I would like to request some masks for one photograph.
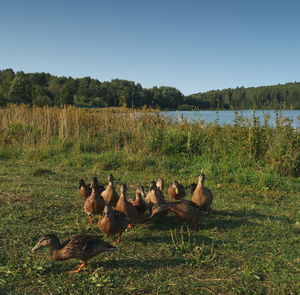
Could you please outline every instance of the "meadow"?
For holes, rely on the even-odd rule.
[[[0,219],[0,294],[227,294],[300,294],[300,288],[300,192],[300,132],[292,128],[289,120],[278,114],[276,128],[269,128],[267,116],[263,124],[254,118],[254,125],[237,115],[235,125],[219,126],[218,121],[212,124],[186,122],[175,122],[156,111],[145,109],[137,111],[126,109],[84,109],[72,107],[35,107],[11,105],[0,109]],[[62,239],[78,233],[100,234],[96,224],[89,225],[77,189],[79,178],[90,180],[95,174],[102,184],[106,181],[108,174],[112,173],[119,183],[148,185],[151,180],[163,177],[168,185],[176,179],[186,186],[196,181],[201,169],[206,175],[206,184],[214,193],[213,214],[204,216],[199,231],[195,233],[175,223],[175,216],[168,215],[163,223],[140,224],[125,233],[118,251],[99,255],[92,260],[89,267],[78,274],[71,275],[66,272],[76,266],[78,261],[55,262],[51,260],[47,251],[31,254],[30,250],[44,233],[55,233]],[[128,196],[134,196],[134,189],[129,189]]]

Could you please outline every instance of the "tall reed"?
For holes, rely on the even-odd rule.
[[[6,149],[13,147],[21,150],[38,147],[52,148],[54,146],[64,146],[64,151],[70,149],[85,152],[96,152],[124,150],[129,153],[150,153],[158,155],[193,157],[202,155],[214,161],[227,161],[231,163],[238,161],[244,165],[254,164],[268,166],[277,173],[296,176],[300,176],[300,141],[299,132],[291,126],[290,122],[278,115],[276,127],[271,129],[268,125],[268,116],[262,125],[254,115],[251,122],[241,117],[236,117],[234,125],[219,126],[218,122],[207,124],[203,121],[190,123],[186,120],[175,121],[156,111],[145,109],[136,111],[131,109],[84,109],[71,106],[62,108],[56,107],[31,107],[24,105],[10,105],[5,108],[0,109],[0,144]]]

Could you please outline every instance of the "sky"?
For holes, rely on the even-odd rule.
[[[0,69],[11,68],[15,71],[34,72],[45,72],[59,76],[70,76],[77,78],[87,76],[104,81],[118,78],[134,81],[147,88],[155,86],[171,86],[177,88],[185,95],[215,89],[256,86],[300,81],[300,1],[296,0],[183,0],[113,0],[107,1],[47,0],[0,0]]]

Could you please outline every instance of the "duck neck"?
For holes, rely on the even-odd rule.
[[[200,187],[204,187],[204,180],[199,180],[197,185],[200,189]]]
[[[50,254],[53,259],[57,259],[58,257],[58,250],[62,249],[61,248],[61,244],[58,238],[54,240],[53,240],[50,245]]]
[[[122,191],[120,194],[120,200],[124,202],[128,201],[127,200],[127,199],[124,193]]]
[[[103,211],[103,216],[105,217],[109,217],[113,215],[113,207],[112,209],[111,205],[106,205]],[[100,221],[100,217],[99,215],[99,219]]]
[[[107,188],[112,189],[113,187],[113,181],[109,181],[107,187]]]

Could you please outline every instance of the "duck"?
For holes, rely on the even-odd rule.
[[[90,186],[90,188],[93,183],[97,192],[98,191],[99,194],[101,194],[105,189],[104,185],[101,185],[98,181],[98,179],[95,175],[92,179],[92,181]]]
[[[145,195],[144,186],[138,186],[135,191],[136,195],[135,198],[131,198],[127,200],[136,208],[138,216],[138,220],[142,221],[145,212],[147,208],[147,204],[145,200],[144,199]]]
[[[126,214],[120,211],[116,210],[114,210],[112,206],[110,204],[106,204],[103,211],[103,214],[99,216],[98,225],[99,229],[106,234],[107,237],[111,236],[118,235],[118,240],[117,240],[112,244],[119,244],[121,241],[121,237],[123,233],[127,228],[129,223],[129,219],[126,215]]]
[[[175,214],[179,217],[180,220],[190,222],[192,225],[194,230],[197,231],[199,230],[199,222],[202,216],[202,210],[200,206],[199,206],[195,203],[191,201],[185,200],[180,200],[182,201],[174,202],[167,202],[163,204],[153,206],[152,215],[151,213],[150,219],[157,215],[161,215],[163,213],[167,210]]]
[[[165,201],[162,192],[158,189],[155,181],[151,181],[150,184],[149,192],[147,194],[146,199],[148,202],[148,208],[151,215],[152,213],[152,209],[154,205],[159,205],[165,203]],[[167,215],[165,213],[161,215],[159,216],[162,216]]]
[[[197,186],[197,183],[193,183],[188,186],[189,192],[192,196]]]
[[[87,198],[84,204],[84,209],[88,216],[89,223],[91,224],[93,223],[92,216],[93,215],[101,214],[102,213],[105,206],[105,202],[103,198],[99,193],[98,188],[98,183],[93,180],[93,181],[91,185],[92,192]]]
[[[79,186],[78,188],[80,196],[81,196],[85,201],[87,197],[91,194],[91,190],[90,186],[87,185],[83,179],[80,179],[79,182]]]
[[[184,198],[186,194],[184,186],[180,184],[177,180],[174,180],[172,185],[168,187],[168,192],[170,199],[170,201],[179,200],[183,199]]]
[[[120,196],[118,201],[114,209],[122,212],[126,214],[129,219],[129,225],[130,227],[134,227],[134,225],[137,221],[138,214],[137,210],[133,204],[127,200],[126,196],[127,188],[126,184],[122,184],[120,187]]]
[[[56,235],[52,234],[46,234],[41,237],[31,251],[34,252],[41,248],[50,247],[50,252],[51,258],[56,261],[63,261],[71,259],[80,259],[83,263],[81,264],[74,270],[69,271],[69,273],[77,273],[81,271],[81,269],[87,267],[88,263],[88,260],[101,253],[107,251],[114,251],[118,249],[109,243],[103,240],[101,236],[79,234],[71,237],[62,243]]]
[[[197,185],[192,197],[192,201],[202,208],[202,210],[207,211],[210,215],[211,209],[211,205],[213,200],[213,196],[211,190],[204,186],[205,176],[202,172],[199,176]]]
[[[162,194],[164,198],[164,179],[160,178],[159,177],[156,183],[157,188]]]
[[[107,203],[115,207],[119,199],[119,197],[114,187],[114,178],[112,174],[111,173],[108,177],[108,184],[104,191],[101,194],[101,195],[105,201]]]

